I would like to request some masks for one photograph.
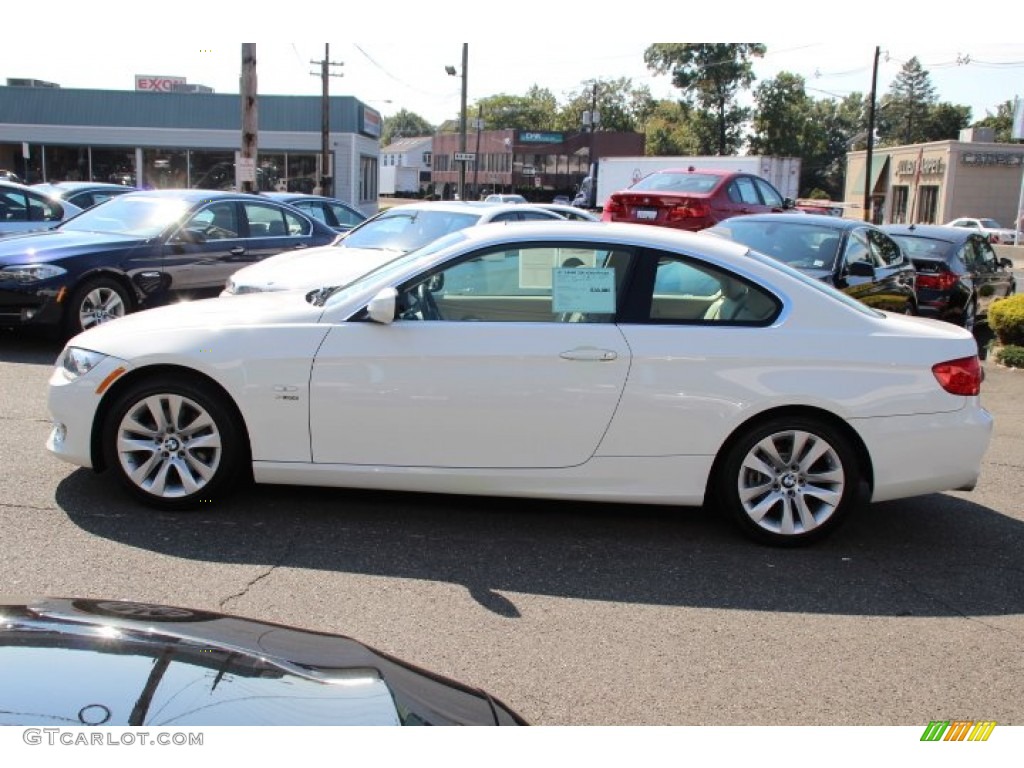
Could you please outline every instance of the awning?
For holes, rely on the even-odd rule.
[[[872,194],[876,191],[879,179],[883,172],[886,168],[889,160],[889,154],[872,153],[871,173],[871,185],[870,190]],[[858,172],[851,189],[854,194],[863,195],[865,175],[863,164]]]

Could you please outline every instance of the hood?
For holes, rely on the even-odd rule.
[[[350,248],[331,246],[279,254],[242,269],[232,275],[229,281],[236,287],[272,291],[299,289],[310,290],[326,286],[343,285],[381,265],[401,256],[404,252],[395,250]]]
[[[135,236],[106,233],[72,231],[60,229],[55,229],[21,234],[13,234],[0,239],[0,262],[6,265],[54,262],[66,257],[71,257],[92,252],[99,249],[128,248],[147,242],[146,238],[140,238]]]
[[[117,342],[129,336],[138,337],[149,335],[178,334],[194,329],[207,330],[258,325],[316,324],[324,310],[306,301],[304,291],[283,292],[265,293],[181,302],[134,313],[94,327],[76,336],[72,343],[76,346],[99,350],[118,348]]]
[[[34,600],[0,599],[0,665],[5,671],[5,685],[0,688],[0,725],[208,726],[223,725],[466,725],[525,724],[523,720],[485,693],[409,665],[342,635],[320,633],[213,612],[117,600],[50,598]]]

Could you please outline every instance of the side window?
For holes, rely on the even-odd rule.
[[[781,196],[773,186],[763,179],[755,178],[754,181],[762,197],[764,204],[768,206],[781,208],[784,204]]]
[[[29,212],[25,195],[18,192],[8,191],[0,193],[0,220],[8,222],[24,222],[29,221]]]
[[[737,202],[757,205],[761,205],[761,200],[754,183],[754,178],[747,176],[741,176],[732,183],[730,190],[730,199]],[[735,186],[735,193],[731,190]]]
[[[257,203],[246,202],[243,207],[249,224],[250,237],[285,237],[309,234],[311,227],[308,221],[284,209]]]
[[[965,265],[970,271],[978,268],[975,251],[972,245],[972,241],[968,240],[957,250],[957,256]]]
[[[883,233],[871,231],[868,234],[870,245],[874,256],[883,264],[887,266],[900,266],[904,261],[904,256],[900,248],[897,243]]]
[[[399,292],[398,320],[465,322],[575,322],[602,323],[614,320],[618,299],[632,256],[630,251],[592,247],[538,246],[487,251],[419,279]]]
[[[60,221],[63,214],[63,208],[57,203],[32,195],[26,195],[29,209],[29,221]]]
[[[239,228],[236,207],[234,202],[219,202],[211,204],[194,214],[184,228],[196,230],[203,234],[207,240],[224,239],[230,239],[239,237]]]
[[[330,225],[330,223],[327,219],[326,211],[323,205],[317,203],[301,201],[293,204],[293,205],[301,210],[312,218],[325,224]]]
[[[344,226],[350,226],[354,227],[363,221],[363,217],[357,213],[343,206],[335,204],[329,206],[334,215],[338,224]]]
[[[649,313],[649,320],[664,322],[689,322],[701,324],[765,324],[775,317],[780,307],[779,303],[771,294],[752,284],[715,266],[673,255],[664,254],[658,258]]]
[[[523,221],[552,221],[554,217],[537,211],[524,211],[520,214]]]
[[[976,256],[979,267],[990,271],[995,269],[998,261],[995,253],[991,245],[987,239],[983,238],[974,238],[974,244],[976,251]]]
[[[866,234],[863,230],[858,230],[851,233],[847,243],[844,258],[847,265],[861,262],[872,266],[876,266],[876,262],[871,253]]]

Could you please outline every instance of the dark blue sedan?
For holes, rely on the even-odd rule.
[[[66,336],[133,311],[164,303],[170,299],[217,295],[230,274],[251,263],[288,250],[331,244],[339,233],[291,207],[259,195],[203,190],[167,190],[129,193],[110,200],[49,231],[13,236],[0,240],[0,326],[37,326],[52,329]]]
[[[308,194],[284,192],[268,192],[263,194],[267,197],[293,206],[338,232],[347,232],[368,218],[365,214],[347,203],[337,199]]]

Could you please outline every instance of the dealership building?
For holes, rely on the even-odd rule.
[[[869,190],[870,220],[876,223],[944,223],[958,217],[992,218],[1004,226],[1013,227],[1017,218],[1024,179],[1024,145],[993,142],[991,130],[974,128],[962,131],[960,139],[873,149],[869,177],[867,177],[867,151],[848,153],[845,193],[846,217],[864,219],[865,181]]]
[[[204,87],[152,76],[137,76],[135,91],[67,89],[32,80],[26,85],[0,86],[0,168],[11,170],[28,182],[90,180],[157,188],[189,187],[223,189],[236,187],[235,167],[242,141],[242,97],[238,94],[217,94]],[[370,214],[377,211],[379,142],[382,122],[380,113],[351,96],[329,97],[328,138],[330,166],[326,175],[321,167],[323,100],[317,96],[259,95],[255,104],[258,118],[256,184],[260,190],[319,192],[321,177],[330,176],[334,195]]]

